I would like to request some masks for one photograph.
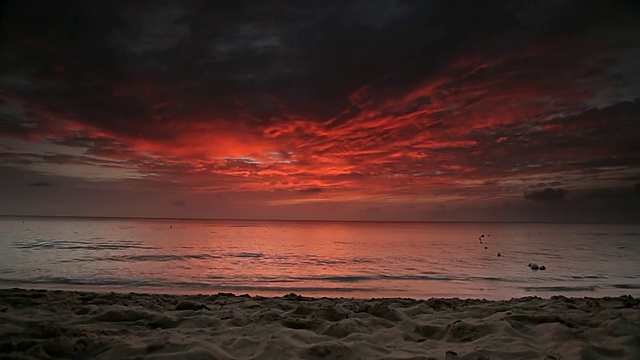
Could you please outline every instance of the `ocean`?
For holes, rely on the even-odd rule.
[[[290,293],[316,297],[408,297],[422,299],[436,297],[484,298],[494,300],[530,296],[550,297],[556,295],[576,297],[596,297],[626,295],[640,296],[640,225],[611,224],[469,223],[324,222],[298,221],[242,221],[5,217],[0,220],[0,287],[187,294],[228,292],[238,294],[279,296]],[[547,270],[531,270],[528,263],[544,265]]]

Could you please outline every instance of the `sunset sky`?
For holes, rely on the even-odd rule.
[[[49,215],[275,219],[455,221],[640,221],[640,7],[631,1],[202,1],[3,1],[0,32],[0,215]]]

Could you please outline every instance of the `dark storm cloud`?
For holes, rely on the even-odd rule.
[[[187,205],[187,203],[183,200],[174,200],[170,201],[169,205],[176,207],[183,207]]]
[[[483,145],[478,151],[470,154],[459,154],[461,161],[468,165],[490,162],[492,166],[482,170],[494,172],[510,172],[517,168],[519,172],[549,173],[567,170],[585,170],[600,171],[604,168],[625,166],[632,167],[640,166],[640,149],[637,145],[640,128],[640,105],[632,102],[624,102],[601,109],[593,109],[566,116],[558,117],[548,120],[533,120],[492,126],[470,132],[469,138]]]
[[[322,188],[316,187],[311,187],[313,188],[308,188],[299,190],[300,192],[305,193],[311,194],[315,193],[319,193],[323,191]]]
[[[28,186],[39,187],[49,187],[54,186],[54,184],[47,182],[41,181],[38,181],[34,182],[30,182],[27,184]]]
[[[0,152],[0,159],[4,165],[28,165],[33,163],[38,157],[30,154],[18,154],[11,152]]]
[[[539,191],[537,190],[525,193],[524,196],[525,199],[530,200],[544,202],[552,202],[561,201],[565,199],[566,191],[562,189],[547,188]]]
[[[487,52],[507,52],[524,38],[533,41],[539,36],[574,34],[589,31],[592,26],[609,25],[629,17],[598,15],[592,25],[593,14],[599,14],[604,5],[596,3],[582,4],[579,12],[572,3],[543,2],[536,4],[494,1],[430,2],[379,1],[246,3],[193,1],[125,2],[118,6],[98,1],[36,2],[9,1],[5,4],[3,26],[4,74],[12,74],[1,90],[9,97],[34,103],[40,110],[95,125],[122,135],[162,139],[173,138],[182,128],[165,124],[177,119],[183,124],[206,116],[206,121],[264,121],[290,113],[318,120],[333,118],[350,105],[349,96],[365,84],[375,89],[369,95],[378,102],[401,89],[409,88],[437,75],[440,69],[460,55],[463,49],[483,48]],[[37,131],[17,126],[12,120],[10,132]],[[420,104],[412,103],[403,111],[410,111]]]

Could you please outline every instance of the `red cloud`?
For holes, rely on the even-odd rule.
[[[587,49],[561,46],[526,46],[506,55],[494,56],[478,51],[460,57],[431,76],[404,88],[388,90],[382,82],[373,82],[357,87],[348,98],[351,107],[326,120],[309,119],[290,111],[275,98],[269,99],[279,111],[267,119],[255,119],[245,106],[251,99],[228,99],[232,106],[219,111],[216,106],[224,97],[209,105],[201,98],[196,102],[177,90],[146,81],[115,82],[108,85],[115,105],[132,106],[145,118],[141,120],[94,121],[88,112],[58,112],[54,109],[43,112],[47,126],[31,133],[30,139],[86,148],[86,157],[79,162],[107,159],[113,163],[98,166],[126,166],[148,177],[148,183],[192,191],[292,191],[301,193],[301,201],[321,201],[325,199],[427,199],[437,196],[519,196],[523,192],[512,188],[519,178],[524,185],[538,174],[553,174],[569,163],[582,160],[586,155],[597,156],[586,144],[566,139],[583,130],[585,136],[598,136],[588,131],[590,124],[566,118],[585,109],[585,103],[601,89],[587,80],[602,72],[603,63],[583,59]],[[564,147],[572,147],[572,152],[554,153]],[[118,111],[110,111],[111,116],[118,117]]]

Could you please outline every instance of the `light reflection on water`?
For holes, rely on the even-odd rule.
[[[546,297],[554,295],[579,296],[640,295],[640,232],[637,225],[519,224],[481,223],[402,223],[215,221],[112,219],[4,218],[0,220],[0,286],[11,286],[189,293],[214,293],[219,291],[265,295],[280,295],[291,292],[312,296],[380,297],[475,297],[497,299],[534,295]],[[545,264],[547,271],[531,271],[526,265],[531,262]]]

